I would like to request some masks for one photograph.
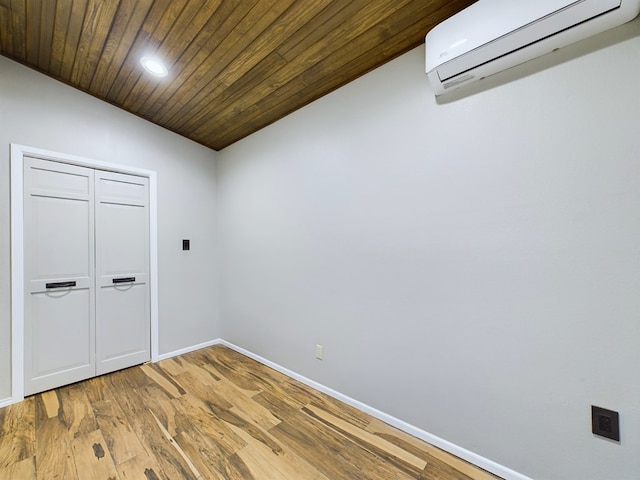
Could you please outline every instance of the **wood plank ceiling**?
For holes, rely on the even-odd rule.
[[[152,122],[216,150],[224,148],[419,45],[430,28],[456,12],[472,4],[472,0],[0,0],[0,54],[10,58]],[[141,68],[139,61],[144,54],[154,54],[165,60],[170,74],[162,79],[151,76]]]

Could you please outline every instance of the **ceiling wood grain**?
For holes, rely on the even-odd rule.
[[[104,0],[0,0],[0,54],[17,61],[112,104],[211,148],[219,150],[245,137],[419,45],[433,26],[471,4],[473,0]],[[161,79],[151,76],[140,67],[140,57],[150,54],[162,57],[169,69],[169,76]]]

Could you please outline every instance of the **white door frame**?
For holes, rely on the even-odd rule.
[[[157,197],[157,173],[153,171],[66,154],[17,144],[11,144],[11,301],[12,363],[11,372],[12,380],[10,403],[15,403],[24,399],[24,255],[24,182],[24,157],[28,156],[96,169],[147,177],[149,181],[149,252],[150,256],[149,263],[151,334],[151,359],[154,363],[159,360],[158,323],[158,298]]]

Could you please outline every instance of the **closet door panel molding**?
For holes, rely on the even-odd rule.
[[[95,376],[95,349],[93,340],[95,336],[94,233],[94,170],[33,158],[27,158],[24,163],[25,211],[24,219],[25,247],[25,394],[31,394]]]
[[[97,294],[96,307],[97,317],[96,324],[97,374],[106,373],[150,360],[149,287],[148,283],[149,259],[149,235],[148,180],[143,177],[96,171],[96,270]]]
[[[11,403],[19,402],[28,394],[146,361],[158,361],[157,236],[157,175],[153,171],[15,144],[11,144],[11,371]],[[116,234],[108,236],[104,242],[98,242],[95,232],[107,226]],[[100,326],[98,314],[111,322],[110,327]],[[122,214],[122,223],[116,227],[114,217]],[[101,365],[100,359],[108,361],[109,366]],[[68,335],[58,336],[64,330]]]

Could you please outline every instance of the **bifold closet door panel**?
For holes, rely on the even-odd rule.
[[[129,175],[96,171],[96,227],[96,338],[97,374],[102,374],[145,362],[150,360],[149,260],[149,234],[148,179]]]
[[[95,376],[95,336],[94,231],[94,170],[33,158],[26,158],[24,164],[25,320],[25,394],[32,394]]]

